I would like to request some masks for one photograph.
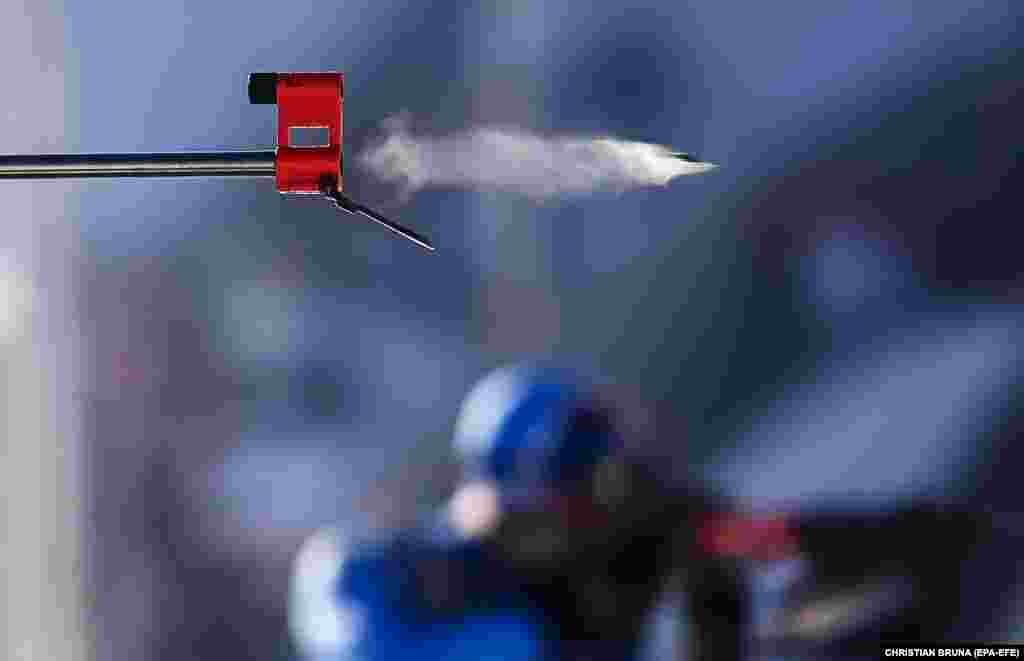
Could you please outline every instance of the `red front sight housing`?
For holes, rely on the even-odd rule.
[[[287,194],[320,194],[326,188],[342,189],[341,163],[343,124],[343,78],[341,73],[254,73],[249,76],[249,101],[254,104],[276,104],[278,109],[276,164],[276,182],[279,192]]]
[[[385,218],[376,212],[353,201],[342,193],[342,174],[341,170],[343,123],[343,77],[341,73],[331,72],[293,73],[250,73],[248,90],[250,102],[254,104],[277,104],[278,110],[277,143],[275,165],[275,181],[281,194],[322,194],[328,196],[343,211],[362,215],[429,250],[434,247],[422,236]]]

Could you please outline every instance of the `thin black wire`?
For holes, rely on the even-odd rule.
[[[339,189],[332,187],[326,187],[323,191],[324,195],[331,199],[338,208],[348,213],[361,215],[382,226],[394,233],[410,241],[431,252],[436,251],[430,240],[416,232],[384,217],[371,209],[355,202],[346,196]]]

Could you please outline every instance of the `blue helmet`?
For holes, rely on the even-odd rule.
[[[528,499],[543,492],[554,491],[586,478],[620,443],[610,410],[600,402],[595,388],[590,381],[571,371],[545,366],[517,365],[496,370],[483,378],[465,399],[456,424],[454,446],[468,477],[486,480],[495,484],[504,499],[515,501],[519,495]]]

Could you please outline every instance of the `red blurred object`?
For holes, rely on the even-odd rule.
[[[278,106],[278,135],[275,156],[275,177],[278,191],[283,194],[322,194],[332,200],[338,208],[349,213],[361,215],[428,250],[434,249],[429,240],[413,231],[348,198],[342,191],[341,157],[342,149],[342,115],[343,83],[342,74],[333,72],[293,73],[252,73],[249,78],[249,102],[261,104],[271,103]]]
[[[276,182],[279,193],[320,194],[325,188],[342,189],[341,164],[343,82],[341,73],[277,73],[276,88],[276,101],[278,108],[278,126]],[[326,130],[326,144],[295,145],[292,140],[296,129],[313,130]]]
[[[698,528],[696,537],[698,549],[709,555],[724,557],[734,557],[752,560],[768,561],[784,559],[798,553],[800,548],[797,530],[783,515],[751,516],[727,513],[709,515]]]

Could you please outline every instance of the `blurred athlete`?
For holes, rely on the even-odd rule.
[[[381,660],[415,658],[476,659],[631,659],[637,656],[646,622],[660,594],[677,578],[684,578],[690,593],[687,659],[739,660],[746,624],[745,584],[730,560],[699,559],[692,544],[698,515],[709,510],[710,499],[672,481],[627,451],[622,426],[612,404],[576,374],[544,367],[519,366],[498,370],[482,380],[466,399],[456,426],[455,449],[463,464],[463,479],[446,508],[424,525],[379,544],[328,556],[324,575],[316,577],[309,558],[299,560],[297,579],[328,587],[328,591],[300,588],[292,613],[297,635],[312,658]]]
[[[608,400],[573,374],[546,368],[514,367],[491,373],[469,395],[458,418],[454,445],[463,465],[463,479],[446,507],[421,526],[351,552],[338,548],[338,540],[316,537],[299,560],[292,622],[310,660],[433,658],[459,659],[635,659],[644,642],[645,624],[662,593],[674,587],[686,595],[685,643],[675,648],[686,659],[736,660],[774,651],[839,658],[885,639],[938,640],[959,605],[960,569],[972,548],[988,539],[985,517],[941,504],[916,503],[874,511],[831,508],[756,515],[732,510],[702,491],[677,483],[629,448],[620,415]]]

